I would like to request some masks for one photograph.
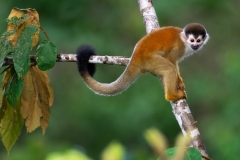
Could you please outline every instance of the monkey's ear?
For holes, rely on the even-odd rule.
[[[187,38],[185,34],[185,33],[184,29],[180,34],[180,37],[184,43],[185,42],[187,41]]]
[[[204,40],[204,44],[206,44],[208,41],[210,37],[208,33],[207,32]]]

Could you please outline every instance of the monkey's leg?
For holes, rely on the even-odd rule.
[[[176,101],[180,99],[186,98],[186,94],[184,90],[179,89],[178,77],[179,77],[176,72],[176,69],[173,67],[169,67],[166,69],[167,70],[163,72],[163,81],[165,92],[165,96],[166,100],[172,101]],[[165,68],[163,69],[165,70]]]
[[[182,79],[178,73],[178,87],[179,89],[184,91],[185,90],[185,86]]]
[[[162,78],[165,92],[165,96],[166,100],[172,101],[176,101],[180,99],[186,98],[186,95],[184,90],[182,90],[178,89],[178,72],[176,66],[166,59],[160,56],[161,55],[155,55],[157,56],[152,56],[151,60],[148,61],[151,62],[151,63],[146,66],[148,71],[159,78]]]
[[[178,81],[178,87],[179,89],[184,91],[185,90],[185,86],[181,77],[180,74],[178,65],[177,64],[175,65],[177,69]]]

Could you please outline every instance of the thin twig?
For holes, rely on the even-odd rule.
[[[42,31],[46,37],[49,42],[50,40],[50,39],[47,34],[45,30],[41,27],[40,23],[37,18],[33,15],[31,10],[29,9],[27,9],[27,11],[29,14],[29,15],[33,17],[33,21],[34,19],[38,25],[38,26]]]
[[[47,34],[45,30],[40,26],[39,28],[40,28],[46,37],[49,43],[50,39]]]

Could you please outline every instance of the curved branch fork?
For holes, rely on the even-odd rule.
[[[196,121],[194,119],[192,115],[189,107],[185,99],[182,99],[175,102],[171,102],[171,105],[173,109],[173,112],[178,122],[181,129],[182,129],[182,133],[186,136],[187,133],[190,133],[191,141],[191,142],[190,146],[195,148],[199,150],[204,157],[208,157],[208,154],[206,153],[206,149],[203,143],[201,138],[200,133],[196,125]]]

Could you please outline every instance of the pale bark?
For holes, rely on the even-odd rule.
[[[192,115],[189,107],[185,99],[182,99],[175,102],[170,102],[172,106],[174,114],[182,131],[182,132],[186,137],[188,131],[189,133],[191,138],[191,142],[189,146],[189,147],[193,147],[199,150],[203,156],[203,160],[206,159],[207,159],[208,155],[205,147],[196,124],[197,124]]]
[[[144,22],[147,34],[148,34],[154,30],[160,28],[160,25],[159,25],[155,10],[154,8],[151,0],[138,0],[138,2],[141,14],[142,14],[143,22]]]
[[[89,59],[89,63],[107,64],[114,65],[118,65],[127,66],[128,62],[129,64],[130,58],[125,57],[121,56],[93,56]],[[58,60],[56,61],[61,62],[69,62],[76,61],[76,57],[75,54],[59,54],[58,56]]]

